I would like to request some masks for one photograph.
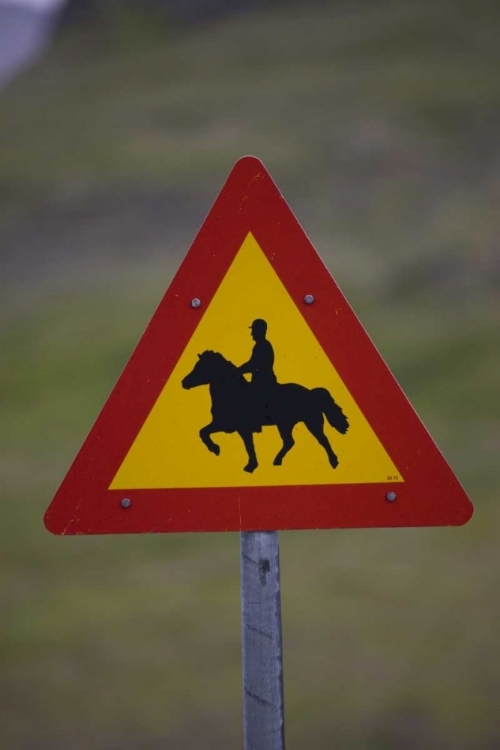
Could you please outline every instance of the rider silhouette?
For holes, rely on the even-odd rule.
[[[277,384],[276,376],[273,369],[274,355],[273,347],[266,337],[267,325],[266,321],[261,319],[255,319],[251,326],[251,335],[255,342],[250,359],[238,368],[240,373],[253,375],[251,381],[258,408],[263,420],[267,422],[270,417],[269,410],[269,402],[272,397],[272,391]]]
[[[261,319],[255,319],[251,326],[251,335],[255,342],[250,359],[238,368],[241,373],[248,373],[252,375],[252,384],[260,390],[275,385],[277,381],[273,370],[274,358],[274,353],[272,345],[266,338],[267,326],[267,322]]]

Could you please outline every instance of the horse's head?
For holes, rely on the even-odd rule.
[[[229,362],[219,353],[209,350],[198,355],[198,360],[193,369],[182,381],[183,388],[188,389],[202,385],[206,385],[212,383],[213,381],[221,378],[228,365],[234,368],[234,366]]]

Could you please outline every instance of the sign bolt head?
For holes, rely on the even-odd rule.
[[[191,301],[191,307],[194,308],[199,308],[201,305],[201,300],[198,298],[193,298]]]
[[[390,502],[394,502],[397,498],[397,494],[393,491],[389,491],[386,495],[386,500]]]
[[[131,500],[128,498],[123,498],[120,502],[121,507],[125,509],[127,509],[131,507]]]
[[[311,294],[306,294],[304,297],[304,302],[309,305],[314,303],[314,296]]]

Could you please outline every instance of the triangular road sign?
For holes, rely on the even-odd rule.
[[[238,161],[44,517],[48,530],[62,534],[456,525],[467,522],[473,507],[260,161],[250,156]]]

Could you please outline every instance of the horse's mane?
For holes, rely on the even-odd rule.
[[[200,359],[210,359],[215,362],[216,360],[219,365],[224,366],[227,371],[233,373],[238,370],[237,366],[233,364],[230,360],[226,359],[221,353],[210,350],[206,350],[199,355]]]

